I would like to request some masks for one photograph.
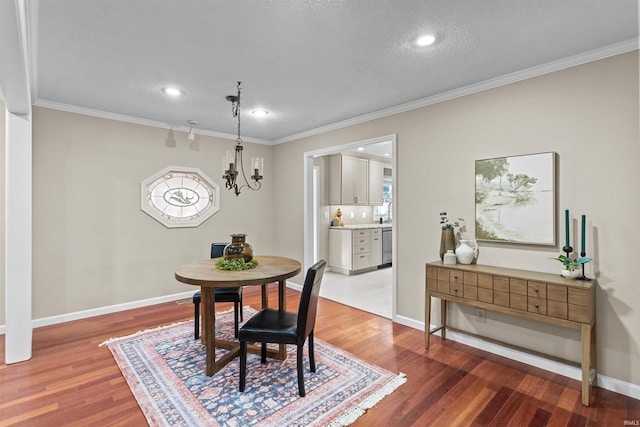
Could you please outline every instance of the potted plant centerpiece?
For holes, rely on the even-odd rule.
[[[566,278],[574,278],[578,277],[580,273],[577,268],[581,265],[590,262],[592,259],[588,257],[580,257],[575,260],[565,255],[559,255],[557,258],[550,258],[561,262],[565,268],[561,271],[561,275]]]

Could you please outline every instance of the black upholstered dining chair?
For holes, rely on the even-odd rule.
[[[219,302],[234,302],[234,318],[235,336],[238,337],[239,321],[243,321],[242,308],[242,287],[226,287],[222,288],[214,288],[214,303]],[[199,291],[193,294],[194,312],[194,335],[195,339],[198,339],[200,334],[200,314],[201,292]],[[218,258],[223,256],[225,246],[229,243],[212,243],[211,248],[211,258]]]
[[[247,342],[261,342],[261,363],[266,363],[266,343],[293,344],[297,345],[297,371],[299,395],[304,398],[305,394],[303,364],[303,354],[304,344],[308,337],[310,371],[315,373],[314,347],[313,336],[320,287],[326,264],[325,260],[321,260],[308,269],[300,298],[298,313],[294,313],[267,308],[257,313],[241,327],[238,336],[240,343],[240,375],[239,390],[244,392],[246,383],[246,370]]]

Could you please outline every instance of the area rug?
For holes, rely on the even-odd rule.
[[[404,374],[396,374],[366,362],[317,338],[315,344],[316,373],[310,372],[305,344],[305,380],[306,398],[298,397],[295,346],[287,346],[287,359],[283,361],[268,359],[266,364],[261,364],[259,355],[249,354],[247,360],[247,381],[245,393],[238,392],[239,374],[239,362],[237,358],[212,377],[205,376],[205,348],[193,335],[193,321],[137,332],[127,337],[111,339],[105,342],[119,367],[150,426],[345,426],[352,423],[367,410],[406,381]],[[233,320],[232,311],[216,314],[216,337],[233,340]],[[244,319],[250,318],[257,311],[245,306]],[[222,356],[227,350],[216,349],[216,357]]]

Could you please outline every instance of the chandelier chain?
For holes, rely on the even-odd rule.
[[[241,82],[237,82],[237,89],[238,93],[237,96],[237,100],[235,104],[235,107],[234,116],[237,116],[238,121],[237,130],[237,136],[236,143],[238,144],[242,144],[241,133],[241,86],[240,88]]]

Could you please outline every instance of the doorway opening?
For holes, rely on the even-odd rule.
[[[328,156],[341,153],[360,153],[364,156],[384,156],[384,154],[374,153],[378,147],[385,146],[390,147],[390,152],[383,163],[392,165],[387,171],[385,179],[386,188],[395,190],[386,194],[387,198],[381,207],[367,206],[369,211],[363,212],[360,221],[378,222],[382,219],[388,232],[395,226],[392,219],[397,218],[396,181],[396,168],[397,161],[396,134],[329,147],[304,153],[304,264],[306,269],[320,258],[328,259],[328,239],[332,213],[327,201],[323,199],[328,181]],[[322,295],[328,298],[396,320],[396,240],[397,232],[390,232],[391,242],[389,252],[391,252],[391,266],[366,273],[349,275],[327,272],[322,290],[333,295]],[[384,313],[378,312],[377,308],[367,307],[367,304],[385,304]],[[386,284],[386,288],[376,289],[365,284],[375,282]],[[341,282],[333,287],[329,282]]]

